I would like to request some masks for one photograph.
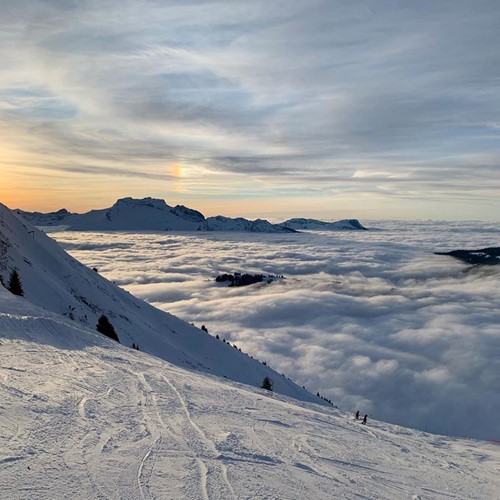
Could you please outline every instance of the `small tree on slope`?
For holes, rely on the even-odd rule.
[[[18,271],[15,269],[11,272],[7,288],[12,294],[14,294],[20,296],[24,296],[24,293],[22,285],[20,279]]]
[[[266,376],[263,380],[261,387],[262,388],[271,391],[273,391],[273,382],[270,378]]]
[[[109,320],[106,315],[101,315],[96,326],[97,331],[118,342],[120,341],[117,335],[113,326]]]

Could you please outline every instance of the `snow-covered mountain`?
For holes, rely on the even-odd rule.
[[[2,498],[47,500],[71,498],[134,499],[304,499],[313,500],[374,498],[383,499],[495,499],[500,491],[500,446],[493,443],[436,436],[368,419],[367,426],[355,421],[352,415],[328,406],[307,403],[177,366],[115,343],[79,322],[51,312],[9,292],[0,285],[0,488]]]
[[[273,379],[276,391],[301,400],[321,402],[318,398],[248,355],[174,316],[155,308],[118,287],[71,257],[53,240],[4,206],[0,204],[0,274],[6,284],[11,270],[18,269],[27,301],[94,330],[98,319],[103,314],[107,316],[116,330],[121,343],[127,346],[138,344],[140,349],[182,367],[187,367],[259,387],[266,375]]]
[[[110,498],[145,499],[234,499],[247,498],[278,499],[433,498],[490,499],[500,491],[500,449],[499,444],[437,436],[368,419],[368,425],[361,425],[351,414],[331,407],[262,364],[208,334],[131,296],[66,254],[58,244],[0,204],[0,274],[6,282],[11,270],[17,268],[23,284],[25,297],[17,297],[0,285],[0,492],[8,499]],[[120,337],[121,345],[96,332],[95,321],[102,312],[110,318]],[[258,388],[265,375],[274,379],[274,393]],[[129,347],[133,341],[141,346],[141,353]]]
[[[207,218],[200,212],[181,205],[171,207],[164,200],[151,198],[135,199],[129,197],[120,199],[110,208],[98,210],[92,210],[83,214],[71,213],[64,209],[54,212],[44,214],[39,212],[25,212],[17,208],[16,212],[33,225],[41,227],[50,226],[64,226],[68,229],[78,231],[97,231],[108,230],[141,231],[147,230],[156,231],[231,231],[273,233],[294,232],[301,229],[342,231],[347,230],[366,230],[357,219],[350,219],[331,223],[312,219],[291,219],[279,224],[273,224],[263,219],[251,220],[243,218],[229,218],[221,215]]]
[[[142,231],[146,230],[157,231],[250,231],[274,233],[289,232],[294,232],[292,228],[287,228],[261,220],[252,221],[241,218],[234,219],[220,216],[207,218],[200,212],[181,205],[170,207],[164,200],[149,198],[140,199],[124,198],[118,200],[112,207],[100,210],[92,210],[83,214],[70,213],[64,209],[54,213],[44,214],[37,212],[25,212],[19,209],[15,211],[26,220],[37,226],[67,226],[68,229],[78,231],[98,231],[107,230]]]
[[[69,212],[69,211],[64,208],[54,212],[45,213],[39,212],[26,212],[20,209],[14,210],[26,220],[36,226],[69,226],[78,218],[79,214]]]
[[[276,224],[272,224],[266,220],[258,219],[254,221],[248,220],[244,218],[230,218],[222,216],[208,217],[200,226],[197,230],[204,231],[233,231],[270,233],[273,232],[296,232],[293,228],[284,227]]]
[[[327,222],[315,219],[297,218],[292,218],[280,224],[281,226],[292,229],[299,230],[320,230],[339,231],[362,230],[368,230],[356,219],[347,219],[334,222]]]

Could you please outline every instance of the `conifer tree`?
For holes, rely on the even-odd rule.
[[[9,283],[8,281],[7,289],[12,293],[19,296],[24,296],[24,292],[23,289],[17,269],[15,269],[11,272],[10,276]]]
[[[273,391],[273,382],[270,378],[266,376],[263,380],[261,387],[262,388],[271,391]]]
[[[96,326],[97,331],[118,342],[120,341],[117,335],[113,326],[109,320],[106,315],[101,315]]]

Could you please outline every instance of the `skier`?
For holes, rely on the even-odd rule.
[[[362,424],[366,425],[367,421],[367,414],[365,414],[363,419]]]
[[[359,420],[360,411],[358,409],[355,415],[355,419],[358,420]]]

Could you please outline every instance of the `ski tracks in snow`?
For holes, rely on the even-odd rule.
[[[202,498],[206,500],[210,498],[237,499],[234,490],[229,480],[227,468],[221,459],[221,455],[215,444],[194,421],[189,410],[188,405],[178,389],[166,378],[162,376],[163,380],[175,394],[181,407],[188,425],[183,425],[181,431],[187,442],[191,444],[200,472],[200,487]],[[226,489],[226,492],[219,490],[220,478]]]
[[[140,460],[137,472],[137,482],[140,494],[143,500],[154,498],[151,492],[151,488],[150,481],[153,474],[157,456],[157,450],[161,447],[163,436],[162,432],[165,427],[163,419],[159,411],[153,391],[146,379],[143,373],[137,373],[137,378],[140,398],[139,403],[143,414],[146,431],[152,437],[152,442],[145,453]],[[155,418],[154,419],[147,408],[151,408]]]
[[[134,373],[137,383],[137,396],[145,435],[149,437],[150,442],[144,453],[139,457],[136,472],[136,480],[141,500],[150,500],[156,498],[200,498],[204,500],[215,499],[237,499],[236,495],[228,476],[228,470],[216,445],[195,422],[189,408],[189,404],[174,384],[164,376],[154,377],[140,373]],[[171,491],[157,490],[158,479],[166,473],[171,472],[173,468],[185,470],[187,475],[198,474],[198,480],[186,481],[171,485]],[[196,483],[199,489],[192,489]]]

